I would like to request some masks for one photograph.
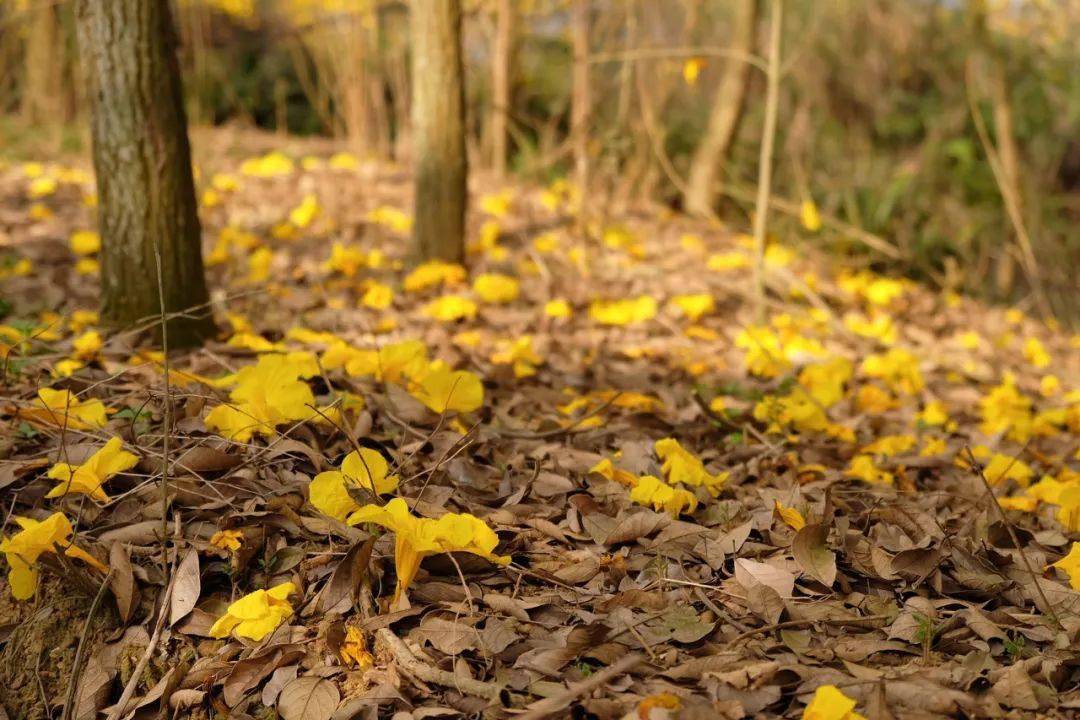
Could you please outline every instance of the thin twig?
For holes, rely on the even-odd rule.
[[[510,429],[495,429],[504,438],[535,440],[540,439],[549,439],[567,433],[573,432],[575,428],[587,420],[600,414],[613,405],[618,398],[622,395],[622,391],[617,391],[613,396],[597,407],[566,426],[543,432],[533,432]]]
[[[811,626],[819,623],[827,625],[843,627],[852,626],[858,627],[868,623],[891,619],[889,615],[874,615],[858,618],[852,618],[844,619],[822,618],[795,620],[786,621],[760,627],[742,633],[731,640],[729,644],[735,644],[756,635],[768,633],[777,630]]]
[[[624,656],[608,667],[583,680],[573,684],[564,691],[560,693],[531,704],[525,712],[516,716],[514,720],[538,720],[556,715],[572,704],[577,699],[634,668],[643,662],[644,658],[640,653],[633,653]]]
[[[381,628],[376,633],[376,638],[382,641],[399,665],[422,681],[456,689],[460,692],[498,702],[503,687],[498,685],[458,675],[426,664],[416,657],[404,642],[387,628]]]
[[[982,466],[975,457],[970,447],[965,445],[971,468],[980,480],[991,502],[1005,526],[1013,543],[1016,548],[1038,594],[1046,607],[1047,616],[1063,631],[1067,631],[1054,609],[1039,582],[1039,576],[1035,572],[1019,539],[1014,528],[993,492]]]
[[[771,190],[772,170],[779,95],[781,26],[782,20],[782,0],[770,0],[770,33],[765,114],[759,160],[758,181],[753,228],[755,253],[754,276],[756,295],[756,313],[758,323],[763,322],[766,311],[765,269],[764,264],[767,215]]]
[[[170,373],[170,365],[166,310],[164,292],[162,262],[159,247],[155,243],[154,250],[159,300],[163,358],[162,362],[164,374],[165,396],[163,419],[163,443],[161,457],[161,525],[162,569],[167,568],[168,504],[168,468],[170,449],[170,438],[172,419],[172,403]]]

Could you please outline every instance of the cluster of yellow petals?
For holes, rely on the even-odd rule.
[[[470,514],[448,513],[436,519],[417,517],[410,512],[404,499],[394,498],[384,506],[368,505],[360,508],[348,515],[347,522],[353,525],[372,523],[383,527],[395,534],[395,567],[397,578],[395,603],[403,597],[414,579],[423,557],[437,553],[465,552],[483,557],[497,564],[505,565],[510,562],[510,557],[493,554],[499,541],[494,531],[482,520]]]
[[[0,542],[0,553],[4,554],[9,566],[8,583],[13,597],[18,600],[25,600],[32,597],[37,587],[39,571],[34,565],[43,553],[56,552],[58,548],[63,550],[65,555],[79,559],[103,572],[107,572],[107,567],[91,555],[72,543],[73,529],[65,514],[58,512],[41,521],[17,516],[12,519],[22,529],[10,537],[4,537]]]
[[[294,610],[287,598],[298,591],[293,582],[286,582],[265,590],[261,589],[248,594],[229,605],[225,614],[212,625],[208,634],[214,638],[224,638],[231,634],[256,641],[260,641],[277,628],[284,621],[294,615]]]
[[[256,433],[267,436],[274,436],[277,426],[284,423],[304,421],[316,416],[314,396],[308,384],[301,379],[317,375],[318,369],[313,356],[307,353],[297,355],[275,354],[262,355],[256,364],[242,368],[234,377],[235,387],[230,393],[231,404],[222,404],[211,410],[205,418],[205,426],[236,442],[246,442]]]
[[[45,496],[49,498],[61,497],[68,494],[84,494],[100,502],[106,502],[109,498],[101,486],[111,477],[134,467],[138,461],[138,456],[124,450],[122,440],[118,437],[113,437],[83,463],[79,465],[71,465],[65,462],[55,463],[48,472],[47,477],[58,481],[57,485]]]

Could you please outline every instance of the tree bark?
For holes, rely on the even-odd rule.
[[[502,179],[506,176],[508,143],[508,118],[510,103],[511,85],[510,81],[514,18],[514,9],[511,0],[497,0],[496,15],[496,29],[492,52],[492,114],[491,118],[492,168],[497,179]]]
[[[684,200],[684,207],[688,213],[701,217],[710,216],[717,193],[716,182],[723,163],[726,159],[744,110],[750,64],[731,58],[726,63],[705,133],[692,158]],[[752,53],[757,19],[757,0],[737,0],[731,50],[744,55]]]
[[[571,129],[574,163],[575,180],[582,199],[581,207],[584,207],[589,179],[589,169],[588,148],[590,104],[591,106],[588,57],[589,53],[589,9],[588,0],[573,0],[571,24],[573,61],[572,68]]]
[[[21,102],[21,111],[25,121],[32,124],[55,123],[60,119],[62,54],[57,52],[62,48],[59,24],[56,8],[52,2],[32,2],[28,7],[28,21],[25,57],[25,76]]]
[[[91,132],[99,201],[98,220],[101,237],[102,322],[117,329],[148,322],[164,313],[170,318],[164,328],[157,324],[157,337],[166,329],[169,347],[193,346],[213,332],[201,254],[201,232],[197,213],[189,145],[176,50],[176,37],[167,0],[79,0],[77,8],[77,33],[91,101]]]
[[[411,3],[412,50],[413,54],[412,135],[415,176],[413,255],[419,261],[438,259],[460,263],[464,257],[464,229],[467,198],[467,163],[465,139],[464,90],[461,44],[461,27],[462,17],[460,0],[424,0]]]

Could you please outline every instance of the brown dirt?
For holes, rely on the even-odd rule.
[[[11,596],[6,580],[0,580],[0,627],[15,626],[0,652],[0,703],[12,720],[37,720],[55,716],[63,704],[77,648],[85,623],[91,599],[81,594],[64,594],[62,580],[43,576],[36,602],[17,602]],[[87,658],[102,643],[106,634],[117,626],[117,620],[114,608],[103,602],[91,624],[92,641],[86,652]],[[48,713],[45,707],[46,697],[50,707]]]

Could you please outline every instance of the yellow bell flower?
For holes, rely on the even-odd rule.
[[[440,359],[430,364],[427,370],[418,380],[418,386],[410,389],[410,393],[431,410],[440,414],[453,411],[460,412],[470,412],[479,408],[483,402],[483,387],[480,377],[468,371],[453,371]]]
[[[713,312],[715,308],[715,302],[712,295],[705,293],[699,294],[679,295],[672,298],[672,304],[680,310],[683,315],[692,322],[697,322],[697,320],[705,314]]]
[[[729,476],[729,472],[723,472],[713,475],[707,472],[701,460],[683,448],[679,442],[673,438],[665,438],[655,442],[654,450],[663,463],[662,468],[669,482],[701,487],[705,488],[712,497],[716,497]]]
[[[331,470],[320,473],[309,483],[309,502],[318,510],[324,514],[342,521],[352,512],[361,507],[349,490],[354,489],[358,495],[371,497],[390,493],[398,487],[399,476],[387,476],[389,468],[383,456],[375,450],[366,447],[348,454],[342,462],[339,470]]]
[[[503,304],[512,302],[518,298],[520,291],[519,283],[515,278],[505,275],[493,273],[485,273],[476,277],[473,284],[473,289],[484,302],[495,304]]]
[[[390,229],[395,233],[404,235],[410,232],[412,227],[413,222],[412,217],[401,210],[397,208],[389,206],[380,206],[368,212],[366,219],[370,222],[384,226]]]
[[[801,530],[806,524],[805,518],[798,510],[792,507],[785,506],[778,500],[774,500],[774,516],[779,517],[783,522],[796,531]]]
[[[355,665],[361,670],[370,669],[374,664],[374,658],[368,647],[361,630],[355,626],[349,626],[346,631],[346,635],[338,652],[341,661],[347,665]]]
[[[270,354],[261,356],[257,364],[243,368],[235,375],[236,386],[229,395],[235,405],[222,404],[210,411],[204,421],[208,428],[219,431],[223,436],[238,442],[247,442],[255,432],[271,437],[276,426],[286,422],[307,420],[313,416],[314,396],[309,386],[298,378],[312,375],[317,369],[314,358],[310,353],[295,353],[287,355]]]
[[[9,567],[8,583],[14,599],[25,600],[33,596],[38,582],[38,570],[34,565],[42,553],[55,552],[57,547],[63,548],[65,555],[80,559],[105,573],[108,569],[94,557],[71,542],[73,531],[71,524],[63,513],[57,512],[42,521],[17,516],[12,519],[22,529],[12,536],[0,539],[0,553],[5,554]]]
[[[335,241],[332,246],[330,258],[324,264],[324,270],[338,272],[347,277],[354,277],[358,271],[367,265],[368,257],[366,253],[360,249],[353,246],[346,246],[343,242]]]
[[[45,497],[50,498],[61,497],[67,494],[85,494],[98,501],[105,502],[109,499],[101,486],[111,477],[134,467],[138,461],[137,456],[122,449],[124,444],[119,437],[113,437],[81,465],[71,465],[67,463],[55,463],[48,472],[47,477],[60,482]]]
[[[831,685],[824,685],[817,688],[813,698],[804,710],[801,720],[866,720],[865,717],[855,711],[856,702],[842,693],[839,689]]]
[[[435,520],[411,515],[404,499],[394,498],[384,506],[368,505],[351,513],[346,521],[351,525],[374,523],[395,533],[395,568],[398,580],[394,603],[402,598],[415,577],[423,557],[437,553],[466,552],[483,557],[497,564],[506,565],[511,561],[508,556],[496,556],[493,552],[498,543],[498,537],[488,525],[474,515],[449,513]]]
[[[815,232],[819,231],[822,225],[819,211],[815,203],[811,199],[807,199],[802,202],[800,210],[800,218],[803,228],[809,232]]]
[[[99,252],[101,248],[101,240],[99,235],[96,231],[83,230],[72,232],[69,241],[70,248],[74,254],[82,256],[92,255]]]
[[[393,289],[389,286],[372,280],[367,286],[365,291],[360,301],[362,306],[377,310],[385,310],[392,304],[393,298]]]
[[[1025,463],[1013,457],[999,453],[995,453],[985,467],[983,472],[988,482],[993,485],[1008,479],[1014,480],[1019,484],[1026,487],[1034,476],[1034,471]]]
[[[849,466],[846,472],[847,476],[859,479],[871,484],[893,485],[894,479],[892,474],[877,467],[874,462],[874,458],[870,455],[861,454],[853,457]]]
[[[247,159],[240,165],[240,171],[243,175],[262,178],[279,177],[292,174],[295,169],[295,164],[291,158],[276,150],[270,152],[263,156]]]
[[[1080,542],[1073,542],[1068,554],[1056,562],[1051,564],[1052,567],[1058,568],[1065,572],[1069,577],[1071,587],[1075,590],[1080,590]]]
[[[564,319],[572,317],[572,309],[568,301],[561,298],[549,300],[545,305],[544,312],[547,317]]]
[[[261,640],[273,631],[285,620],[293,615],[294,611],[287,598],[298,591],[293,582],[285,582],[267,590],[258,590],[243,597],[231,604],[224,615],[211,626],[208,634],[214,638],[224,638],[234,633],[238,636],[257,641]]]
[[[1006,376],[1001,385],[992,388],[986,396],[979,401],[982,419],[980,429],[984,434],[989,435],[1005,432],[1008,438],[1020,443],[1025,443],[1030,439],[1033,427],[1032,400],[1019,391],[1015,385],[1015,380],[1010,376]]]
[[[217,531],[210,537],[210,544],[215,547],[234,553],[242,547],[243,532],[239,530],[231,529]]]
[[[65,426],[71,429],[82,430],[98,429],[104,427],[107,421],[107,410],[102,401],[96,399],[80,400],[68,390],[56,390],[42,387],[37,393],[43,408],[33,408],[21,414],[37,420],[60,427]]]
[[[637,477],[628,471],[615,467],[610,458],[604,458],[595,465],[590,468],[589,472],[598,474],[607,479],[633,488],[637,481]]]
[[[437,320],[447,322],[453,322],[465,319],[474,319],[477,312],[477,305],[472,299],[459,295],[444,295],[426,305],[422,311],[425,316]]]
[[[505,217],[509,210],[514,197],[514,190],[509,188],[503,190],[498,193],[486,194],[481,197],[478,204],[479,209],[483,212],[494,217],[499,218]]]
[[[543,363],[543,359],[536,352],[533,346],[533,339],[531,335],[526,335],[514,340],[502,340],[497,343],[496,349],[490,359],[493,364],[500,365],[513,365],[514,377],[521,378],[531,376],[536,373],[536,366]]]
[[[466,274],[465,268],[458,264],[450,263],[436,260],[421,264],[411,271],[404,279],[403,286],[407,292],[419,292],[440,285],[450,286],[459,284],[464,281]]]
[[[861,453],[874,456],[882,456],[889,457],[901,454],[909,450],[915,446],[917,442],[914,436],[907,435],[886,435],[863,447],[858,451]]]
[[[657,312],[657,302],[653,297],[643,295],[633,299],[611,300],[596,300],[590,306],[589,313],[592,320],[603,325],[622,326],[649,320],[655,317]]]
[[[658,511],[662,509],[670,514],[673,518],[682,513],[690,514],[697,508],[697,498],[690,492],[684,489],[672,487],[655,476],[647,475],[637,479],[630,493],[630,499],[634,502],[644,505],[652,505],[654,509]]]

